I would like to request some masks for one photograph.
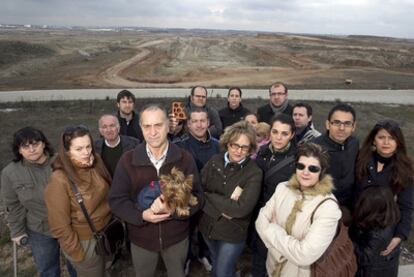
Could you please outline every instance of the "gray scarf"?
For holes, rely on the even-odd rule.
[[[272,103],[269,104],[274,114],[275,115],[279,115],[277,114],[283,113],[283,111],[287,108],[288,104],[288,100],[286,99],[284,103],[279,107],[275,107]]]

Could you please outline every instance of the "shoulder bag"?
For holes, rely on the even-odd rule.
[[[324,253],[316,262],[311,265],[311,277],[329,277],[333,276],[340,277],[354,277],[357,270],[357,263],[352,242],[349,237],[348,232],[348,228],[343,224],[341,218],[338,223],[337,232],[332,242]],[[321,204],[328,200],[334,201],[338,204],[336,200],[332,198],[327,198],[323,200],[316,206],[311,215],[311,225],[313,221],[314,214]]]

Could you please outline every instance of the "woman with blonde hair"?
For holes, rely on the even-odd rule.
[[[289,181],[280,183],[272,197],[260,211],[256,224],[257,232],[268,249],[268,254],[266,263],[267,273],[271,276],[311,276],[311,265],[321,257],[332,241],[336,233],[338,222],[341,217],[341,212],[336,201],[324,199],[330,198],[335,199],[332,193],[333,185],[331,176],[325,173],[328,165],[328,157],[326,152],[318,145],[311,143],[306,143],[298,147],[296,158],[296,171]],[[314,211],[313,222],[311,218]]]
[[[52,165],[53,172],[49,180],[45,193],[45,201],[47,206],[49,224],[52,235],[57,238],[66,257],[72,262],[79,276],[104,276],[105,268],[104,257],[98,256],[95,252],[96,242],[90,227],[83,213],[75,195],[73,185],[82,197],[91,220],[97,231],[101,230],[110,220],[111,214],[107,199],[111,178],[101,158],[94,151],[91,134],[85,126],[79,126],[66,128],[61,137],[57,156]]]

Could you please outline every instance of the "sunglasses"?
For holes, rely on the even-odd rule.
[[[301,163],[298,162],[296,165],[296,169],[299,170],[303,170],[307,167],[309,171],[309,172],[313,173],[317,173],[321,171],[321,168],[318,166],[312,165],[306,166],[305,164]]]

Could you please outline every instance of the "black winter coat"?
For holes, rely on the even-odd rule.
[[[369,230],[363,230],[353,227],[350,228],[350,235],[354,245],[354,249],[358,263],[358,270],[356,276],[359,277],[376,277],[380,276],[397,277],[398,273],[400,246],[397,246],[388,256],[381,256],[380,252],[386,249],[394,235],[394,225],[383,229]]]
[[[228,105],[224,108],[219,111],[219,115],[223,126],[223,131],[227,126],[231,126],[231,125],[244,119],[245,115],[251,112],[247,109],[240,103],[239,107],[235,109],[231,109]]]
[[[270,105],[271,104],[266,104],[266,105],[259,107],[257,111],[258,122],[265,122],[269,124],[271,124],[271,121],[274,115],[275,115]],[[290,116],[292,115],[292,107],[289,103],[283,113]]]

